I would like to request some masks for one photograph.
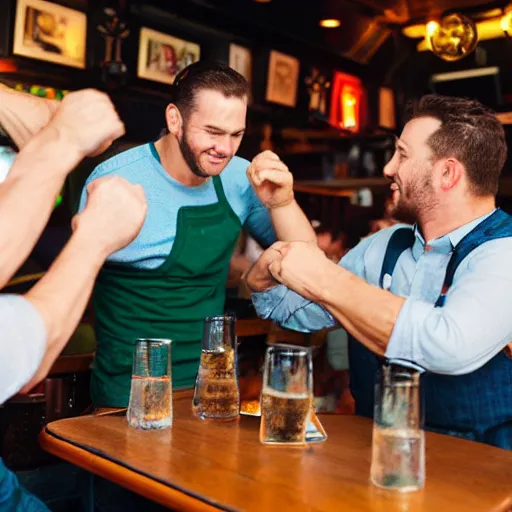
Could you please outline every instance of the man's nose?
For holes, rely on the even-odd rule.
[[[215,147],[215,151],[220,154],[225,155],[231,155],[233,152],[233,143],[231,135],[227,135],[216,141]]]
[[[383,173],[385,177],[391,179],[395,176],[397,169],[397,165],[395,155],[394,155],[388,163],[384,166]]]

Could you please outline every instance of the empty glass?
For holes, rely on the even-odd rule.
[[[422,400],[420,389],[420,381],[421,369],[413,366],[405,366],[390,362],[383,366],[376,385],[373,434],[371,473],[370,478],[373,484],[383,488],[405,492],[419,490],[424,486],[425,474],[425,463],[424,426]]]
[[[236,335],[236,318],[230,314],[206,318],[204,322],[201,358],[195,386],[192,408],[195,415],[204,418],[230,420],[239,418],[240,408],[240,396],[238,374],[237,342]]]
[[[265,359],[261,405],[260,442],[267,444],[306,444],[306,429],[312,409],[313,386],[312,365],[312,356],[309,348],[298,346],[282,344],[276,344],[267,348]]]
[[[171,427],[173,418],[172,397],[171,355],[171,340],[157,339],[139,339],[136,343],[134,357],[129,405],[127,413],[127,419],[130,426],[143,429],[157,429]]]

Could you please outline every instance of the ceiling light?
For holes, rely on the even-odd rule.
[[[477,45],[478,41],[478,33],[476,25],[473,20],[460,13],[454,13],[442,18],[439,23],[431,22],[427,23],[427,36],[432,52],[444,60],[451,62],[459,60],[473,52]]]
[[[500,27],[503,31],[506,36],[510,38],[510,34],[512,31],[512,4],[504,8],[504,12],[502,17],[500,21]]]
[[[320,26],[324,27],[325,28],[335,28],[339,27],[341,23],[339,19],[324,19],[319,22]]]

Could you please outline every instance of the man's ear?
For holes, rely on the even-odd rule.
[[[181,115],[178,109],[175,105],[171,103],[167,106],[166,111],[166,119],[167,127],[170,133],[176,136],[178,136],[181,131],[183,122]]]
[[[460,181],[464,173],[464,167],[457,159],[453,158],[449,158],[444,161],[443,167],[443,171],[441,177],[441,188],[444,190],[449,190],[456,186]]]

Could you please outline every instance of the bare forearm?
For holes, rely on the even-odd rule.
[[[0,84],[0,125],[8,134],[20,149],[24,147],[34,135],[41,131],[48,123],[58,105],[58,101],[52,101],[37,97],[10,89]]]
[[[0,288],[5,285],[26,258],[35,244],[48,220],[56,198],[64,182],[67,173],[77,165],[80,159],[79,155],[59,139],[57,132],[50,127],[46,129],[37,136],[19,153],[7,178],[0,186],[0,255]]]
[[[347,330],[361,342],[374,352],[380,355],[384,354],[396,321],[405,299],[369,284],[343,268],[333,263],[328,263],[330,267],[326,268],[325,277],[312,292],[315,301],[326,308]]]
[[[250,268],[243,277],[245,284],[250,292],[262,292],[278,284],[271,275],[268,269],[268,265],[264,258],[259,258]]]
[[[297,202],[294,200],[286,206],[270,209],[271,219],[278,239],[281,241],[302,241],[311,242],[316,244],[316,236],[311,224]]]
[[[62,252],[42,279],[27,293],[26,297],[40,313],[47,330],[47,345],[42,364],[31,381],[24,389],[30,389],[45,376],[71,336],[82,316],[92,291],[96,277],[106,256],[90,243],[89,237],[77,231],[72,237]]]

